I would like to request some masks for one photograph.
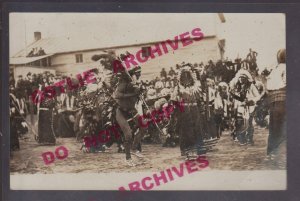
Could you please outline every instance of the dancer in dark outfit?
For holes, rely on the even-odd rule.
[[[54,117],[53,111],[56,103],[56,99],[54,98],[48,98],[49,94],[45,92],[44,94],[41,94],[41,96],[37,96],[37,98],[41,98],[39,110],[38,121],[38,138],[37,140],[39,144],[49,144],[53,145],[57,142],[56,141],[55,135],[53,127],[53,115]]]
[[[198,155],[206,153],[206,151],[203,147],[203,140],[204,130],[203,126],[204,120],[204,103],[203,94],[201,90],[201,85],[199,81],[197,81],[196,76],[191,70],[190,67],[184,67],[179,74],[179,85],[174,89],[174,93],[172,94],[171,99],[175,101],[184,101],[184,112],[176,112],[176,115],[178,115],[177,127],[176,129],[179,135],[180,148],[182,155],[186,156],[186,160],[191,160],[196,159]]]

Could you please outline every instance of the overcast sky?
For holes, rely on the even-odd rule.
[[[244,59],[250,48],[258,52],[258,63],[260,68],[270,66],[276,64],[276,53],[278,49],[285,48],[285,14],[230,14],[224,13],[226,22],[216,26],[212,22],[211,16],[215,17],[218,15],[204,14],[158,14],[154,13],[144,14],[88,13],[10,13],[10,54],[13,55],[27,45],[33,42],[33,31],[42,31],[42,38],[66,36],[73,37],[79,37],[83,39],[87,37],[93,37],[99,40],[111,40],[120,39],[133,41],[133,39],[139,42],[141,37],[145,40],[152,40],[153,38],[160,40],[171,38],[178,34],[191,30],[196,27],[201,27],[207,36],[217,30],[218,38],[226,38],[226,55],[230,59],[235,59],[238,55]]]

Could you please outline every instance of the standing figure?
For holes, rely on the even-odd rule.
[[[236,77],[232,80],[230,84],[231,88],[231,95],[235,100],[235,128],[236,136],[240,144],[240,145],[244,145],[249,144],[254,145],[253,137],[254,129],[253,124],[253,120],[255,112],[256,104],[261,97],[256,87],[253,82],[252,76],[248,71],[244,70],[240,70],[236,75]]]
[[[131,157],[131,153],[135,154],[137,157],[142,158],[143,156],[141,153],[141,141],[145,132],[145,128],[139,125],[138,117],[143,114],[141,106],[139,103],[139,98],[141,91],[140,87],[136,83],[140,76],[140,67],[136,67],[129,71],[124,70],[118,73],[119,78],[119,82],[113,94],[113,98],[116,100],[118,107],[116,111],[116,120],[124,134],[124,144],[126,157],[126,161],[127,165],[132,166],[136,165],[133,161]],[[121,60],[125,60],[126,56],[121,55]]]
[[[162,82],[160,78],[159,77],[156,81],[155,85],[156,93],[160,93],[160,92],[163,88],[164,87],[164,83]]]
[[[160,76],[162,79],[167,77],[167,73],[165,69],[163,67],[160,73]]]
[[[217,134],[217,138],[221,138],[220,137],[224,128],[224,124],[225,118],[227,118],[228,109],[227,105],[228,95],[228,87],[227,83],[223,82],[219,82],[214,103],[214,118],[216,126]]]
[[[54,129],[53,125],[54,123],[54,108],[56,104],[56,99],[50,97],[52,96],[51,91],[46,91],[45,93],[45,87],[48,86],[46,79],[43,79],[43,83],[40,85],[40,89],[44,92],[34,97],[39,99],[38,116],[38,133],[37,140],[39,144],[48,145],[55,145],[56,141]]]
[[[98,72],[96,77],[98,81],[98,87],[96,96],[95,102],[95,109],[92,110],[95,112],[96,120],[98,123],[98,127],[101,127],[102,130],[114,125],[117,125],[116,119],[116,115],[117,105],[115,99],[111,96],[116,89],[119,81],[118,76],[120,73],[116,74],[119,70],[115,69],[114,62],[119,60],[115,60],[116,56],[114,51],[109,51],[104,54],[96,55],[92,56],[92,60],[96,61],[100,64],[97,69]],[[111,147],[116,141],[118,149],[118,153],[124,153],[125,151],[122,140],[122,138],[112,135],[110,139],[102,148]],[[89,123],[89,120],[85,121]],[[124,70],[123,68],[119,71]]]
[[[257,108],[255,114],[255,120],[256,124],[262,127],[268,126],[268,122],[267,117],[269,114],[268,100],[267,97],[265,85],[261,81],[257,80],[256,79],[255,85],[257,88],[261,97],[259,101],[257,103]]]
[[[9,95],[10,99],[10,150],[12,151],[21,149],[20,148],[18,127],[20,127],[20,120],[21,116],[20,111],[20,106],[19,101],[14,94],[15,94],[15,89],[13,85],[10,86],[10,91]]]
[[[179,136],[179,140],[181,153],[182,156],[186,156],[186,160],[191,160],[196,159],[198,155],[206,153],[206,151],[203,147],[203,140],[204,130],[203,126],[205,113],[204,112],[205,104],[200,82],[196,79],[196,74],[192,72],[190,67],[186,66],[179,71],[179,81],[178,86],[176,86],[170,100],[177,101],[184,101],[184,112],[179,112],[177,107],[174,112],[177,118],[176,130]]]
[[[253,51],[252,50],[250,47],[249,52],[247,56],[247,60],[251,62],[256,62],[256,58],[258,54],[257,52]]]
[[[17,76],[19,77],[15,91],[16,92],[15,95],[18,100],[20,103],[20,111],[22,114],[26,114],[27,109],[26,108],[26,103],[25,99],[27,95],[26,90],[26,81],[24,80],[22,75]]]
[[[238,57],[235,59],[234,68],[235,73],[239,71],[241,69],[242,65],[241,62],[242,64],[242,59]]]
[[[67,110],[72,110],[74,109],[74,105],[75,101],[76,90],[72,89],[69,87],[67,87],[66,99],[64,100],[66,100],[66,104]],[[73,77],[72,73],[70,76],[71,83],[74,85],[78,85],[79,81]]]
[[[257,75],[257,65],[256,60],[257,62],[256,56],[257,58],[258,53],[254,51],[253,52],[251,48],[250,47],[249,52],[247,56],[247,60],[249,64],[249,69],[251,73]]]
[[[168,75],[172,78],[170,79],[173,79],[176,73],[173,68],[174,67],[171,67],[169,73],[168,71]]]
[[[206,81],[205,91],[207,95],[206,98],[206,109],[205,111],[206,117],[204,125],[205,125],[205,134],[206,132],[205,139],[208,140],[212,140],[218,138],[218,134],[216,118],[215,114],[216,110],[215,111],[216,96],[216,92],[215,83],[213,79],[207,78]]]
[[[269,136],[268,141],[267,154],[271,156],[278,154],[279,150],[285,149],[286,141],[286,111],[285,107],[286,95],[286,49],[280,49],[277,54],[278,65],[273,69],[267,79],[267,86],[269,103],[270,111]]]

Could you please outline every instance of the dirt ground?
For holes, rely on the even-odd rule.
[[[29,133],[25,136],[29,139],[20,139],[21,151],[14,151],[11,155],[10,166],[11,174],[26,174],[43,173],[47,174],[56,173],[85,173],[126,172],[149,171],[161,171],[173,165],[176,166],[185,159],[180,156],[179,147],[171,148],[165,148],[158,144],[153,144],[143,145],[143,151],[144,159],[139,159],[133,156],[133,159],[139,164],[135,167],[128,167],[125,163],[125,154],[121,153],[117,153],[117,147],[115,143],[107,153],[84,153],[81,149],[81,143],[76,142],[75,138],[58,138],[56,146],[39,146],[35,141],[32,134]],[[266,159],[266,150],[268,133],[268,129],[255,126],[254,140],[256,145],[241,146],[232,140],[229,132],[224,132],[221,138],[211,151],[206,154],[209,162],[209,168],[212,170],[257,170],[282,169],[286,168],[284,163],[277,163],[276,159],[271,161]],[[53,164],[45,165],[43,160],[41,154],[48,151],[55,152],[55,148],[63,145],[68,149],[69,153],[68,157],[62,160],[56,159]],[[280,157],[285,159],[286,149],[282,149]]]

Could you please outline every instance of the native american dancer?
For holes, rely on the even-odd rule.
[[[140,67],[137,67],[129,71],[124,70],[118,73],[119,81],[116,89],[113,96],[116,101],[118,105],[116,112],[116,119],[124,135],[124,143],[126,158],[126,163],[130,166],[136,166],[131,157],[131,153],[135,154],[137,157],[142,158],[143,156],[141,153],[141,141],[145,132],[145,128],[139,125],[138,117],[143,114],[143,111],[140,103],[139,105],[139,100],[141,93],[140,87],[136,83],[140,75]]]
[[[114,54],[111,52],[106,54],[94,55],[91,60],[97,61],[99,65],[97,69],[93,69],[97,81],[93,84],[88,85],[79,92],[80,94],[78,97],[77,104],[80,109],[76,117],[76,132],[77,140],[81,139],[83,136],[84,142],[82,147],[84,152],[104,152],[115,142],[117,142],[118,148],[118,152],[124,152],[124,148],[122,144],[122,139],[112,133],[110,128],[117,126],[115,118],[115,114],[117,106],[112,96],[112,94],[116,86],[118,80],[112,71],[112,63],[114,59]],[[104,136],[102,131],[107,131]],[[105,135],[109,134],[109,136]],[[108,139],[101,139],[106,138]]]
[[[198,155],[203,154],[207,151],[203,147],[203,139],[204,131],[203,124],[205,120],[205,106],[204,95],[201,90],[201,86],[200,81],[197,81],[196,74],[192,72],[191,67],[186,66],[181,69],[178,76],[179,80],[178,86],[176,86],[172,95],[171,96],[171,100],[176,101],[184,101],[184,112],[181,112],[176,109],[174,115],[177,115],[177,120],[176,129],[178,133],[181,153],[182,156],[186,156],[186,160],[191,160],[196,159]]]
[[[55,145],[56,141],[55,133],[53,125],[54,121],[54,111],[56,104],[56,99],[50,98],[47,97],[51,95],[47,92],[46,92],[42,95],[36,96],[36,98],[41,98],[41,101],[39,101],[38,108],[38,135],[36,140],[37,140],[39,144],[46,145]],[[43,90],[44,90],[47,84],[45,80],[43,81],[45,82],[40,85],[42,91]]]
[[[236,75],[234,79],[230,82],[230,86],[231,90],[230,92],[231,96],[235,99],[235,111],[236,109],[235,118],[235,135],[240,144],[240,145],[244,145],[249,144],[254,145],[253,136],[254,130],[253,123],[253,118],[255,113],[256,103],[261,97],[256,87],[253,82],[253,79],[250,73],[246,70],[241,69]]]

